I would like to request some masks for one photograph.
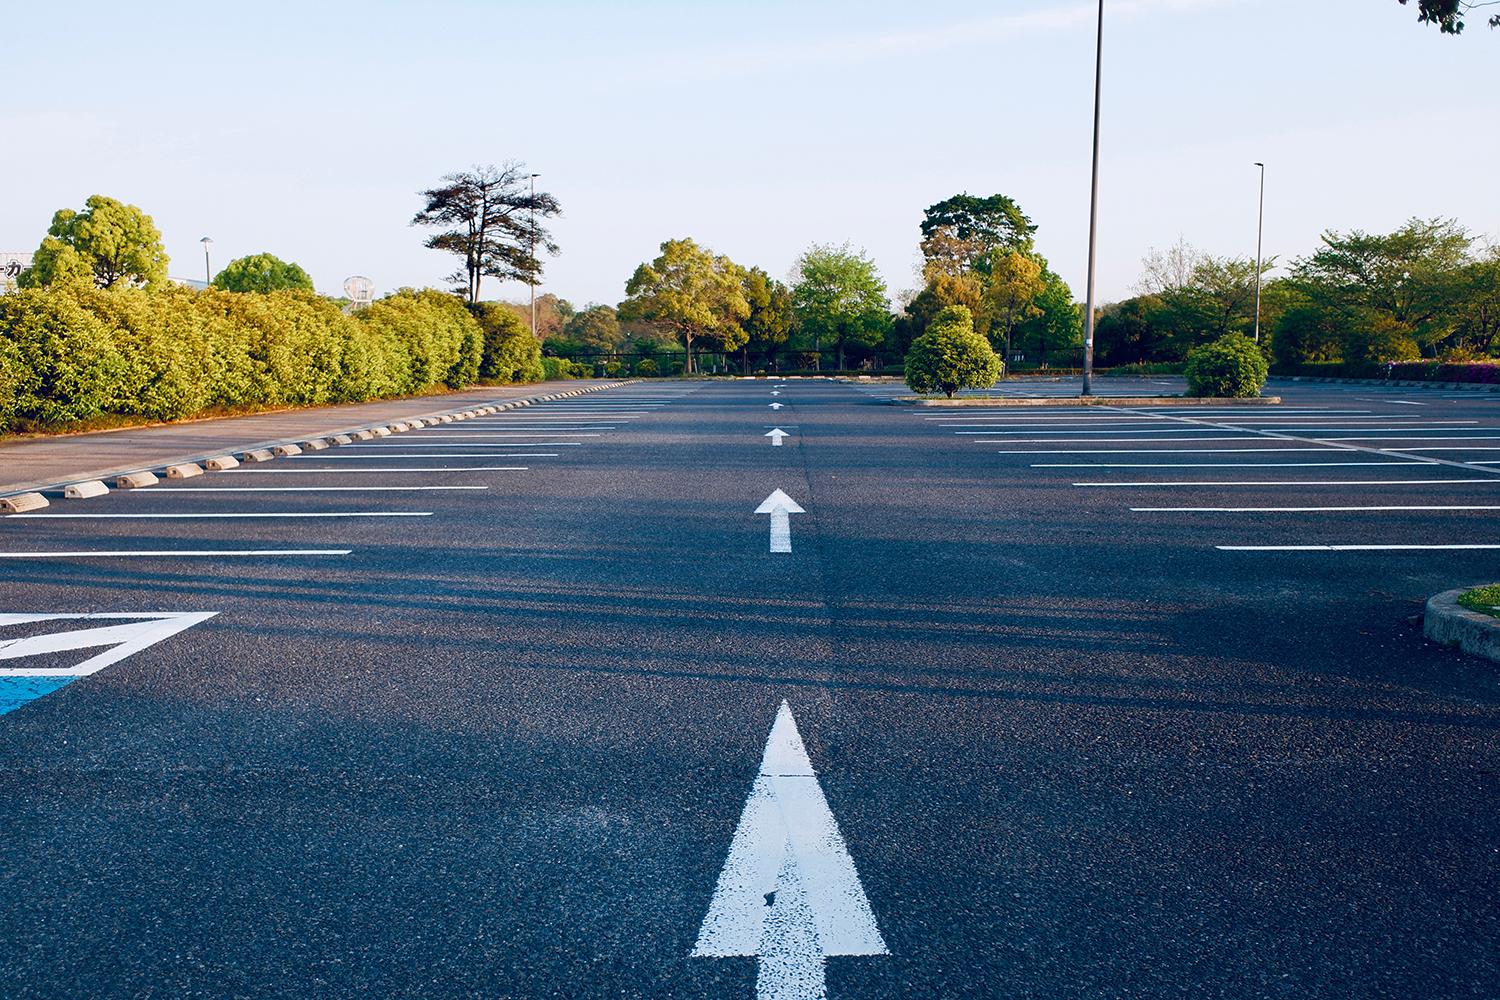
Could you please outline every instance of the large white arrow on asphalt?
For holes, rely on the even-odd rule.
[[[783,445],[783,439],[789,435],[784,431],[779,428],[776,428],[766,434],[765,436],[772,438],[772,446],[778,447]]]
[[[825,969],[827,956],[872,956],[889,954],[839,827],[824,797],[788,704],[783,700],[769,736],[760,769],[747,800],[694,949],[694,957],[752,956],[758,958],[757,1000],[826,1000]]]
[[[805,513],[804,509],[780,489],[777,489],[760,504],[754,513],[770,515],[770,553],[788,553],[792,552],[789,514],[795,513]]]
[[[108,646],[111,647],[71,667],[0,667],[0,677],[80,677],[92,674],[115,662],[215,616],[217,612],[194,613],[0,614],[0,628],[52,622],[113,621],[119,623],[0,640],[0,661]]]
[[[779,410],[784,405],[779,402],[774,402],[768,405],[774,410]]]

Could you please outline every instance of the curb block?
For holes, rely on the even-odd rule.
[[[330,430],[299,445],[291,441],[248,443],[233,449],[241,462],[265,462],[278,456],[287,457],[304,453],[302,449],[319,450],[335,445],[380,439],[400,431],[468,419],[542,401],[586,394],[632,384],[637,380],[627,379],[574,390],[567,393],[507,400],[459,412],[452,410],[427,414],[383,425],[369,425]],[[112,480],[117,489],[143,488],[159,482],[158,471],[172,478],[185,478],[203,474],[202,462],[211,471],[221,471],[239,464],[232,456],[221,451],[195,456],[185,456],[170,462],[133,470],[128,467],[104,472],[82,472],[77,476],[46,483],[20,485],[17,492],[0,497],[0,504],[44,490],[59,491],[72,497],[74,488],[91,489],[89,484],[96,483],[108,492],[103,480]],[[174,475],[170,469],[192,466],[195,471],[181,475]],[[220,459],[227,459],[220,469],[214,466]]]
[[[1424,635],[1433,641],[1450,647],[1455,646],[1469,654],[1500,662],[1500,619],[1464,608],[1456,600],[1471,588],[1459,588],[1436,595],[1427,601],[1424,617]]]
[[[68,499],[85,499],[107,494],[110,490],[101,480],[91,480],[78,483],[71,484],[64,489],[64,496]]]
[[[177,480],[193,478],[204,474],[204,469],[195,463],[185,463],[166,467],[166,475],[168,479]]]
[[[215,456],[209,459],[204,462],[204,466],[207,470],[212,472],[223,471],[238,467],[241,463],[231,455]]]
[[[0,498],[0,512],[9,513],[19,513],[47,507],[50,502],[39,492],[29,492],[8,497]]]

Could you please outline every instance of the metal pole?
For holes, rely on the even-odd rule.
[[[1102,90],[1102,44],[1104,20],[1104,0],[1099,0],[1098,27],[1096,46],[1096,67],[1090,219],[1085,317],[1085,333],[1082,396],[1091,396],[1095,323],[1094,315],[1098,210],[1100,128],[1100,114]]]
[[[530,182],[530,272],[528,276],[528,283],[530,287],[530,303],[531,325],[533,336],[537,336],[536,304],[535,289],[536,253],[535,179],[540,174],[532,173],[529,178]]]
[[[1260,339],[1262,278],[1263,226],[1265,174],[1265,164],[1257,161],[1256,165],[1260,168],[1260,186],[1255,286],[1255,302],[1254,341],[1258,343]]]
[[[210,246],[212,243],[212,239],[206,236],[199,240],[203,247],[205,256],[205,285],[211,285],[212,281],[212,277],[210,261]]]

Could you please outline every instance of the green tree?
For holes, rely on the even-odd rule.
[[[747,337],[744,362],[745,373],[749,374],[749,356],[751,352],[765,356],[768,366],[774,367],[776,352],[787,344],[794,321],[794,313],[790,289],[782,283],[772,278],[762,269],[755,267],[746,272],[744,290],[750,312],[743,324]]]
[[[1167,336],[1159,320],[1167,308],[1162,298],[1155,295],[1142,295],[1105,306],[1099,311],[1095,333],[1096,356],[1100,365],[1107,367],[1161,360],[1167,343]]]
[[[1465,268],[1472,262],[1468,254],[1474,239],[1452,219],[1411,220],[1390,235],[1368,234],[1357,230],[1344,234],[1331,231],[1323,233],[1321,250],[1293,264],[1292,275],[1306,297],[1328,306],[1369,317],[1383,317],[1375,343],[1390,342],[1400,329],[1429,357],[1437,356],[1439,346],[1455,333],[1458,324]]]
[[[641,264],[626,285],[627,298],[618,309],[622,321],[639,322],[670,332],[681,341],[686,354],[684,372],[695,372],[694,341],[700,338],[711,340],[723,351],[737,350],[748,338],[741,324],[751,313],[744,294],[744,270],[726,257],[699,246],[692,239],[675,239],[660,244],[661,253],[653,262]]]
[[[917,393],[941,391],[951,398],[957,391],[967,388],[988,388],[997,381],[1003,370],[1003,365],[987,339],[974,330],[971,312],[963,306],[951,306],[941,311],[923,334],[914,340],[905,360],[905,381]]]
[[[523,320],[504,304],[492,302],[469,303],[468,308],[479,324],[482,334],[482,351],[478,372],[479,379],[486,382],[535,382],[543,379],[540,344]]]
[[[1457,347],[1489,355],[1500,353],[1500,247],[1495,247],[1483,258],[1472,263],[1465,268],[1458,280],[1460,306],[1454,340]]]
[[[968,270],[984,271],[997,250],[1031,251],[1036,227],[1013,199],[1001,194],[982,197],[961,193],[926,208],[921,226],[924,277],[930,279],[929,269],[935,268],[943,273],[956,274]]]
[[[837,351],[839,369],[846,368],[846,352],[849,347],[871,348],[881,343],[889,323],[889,305],[885,286],[873,262],[862,252],[855,252],[847,246],[838,247],[814,245],[801,256],[794,266],[795,281],[790,292],[798,328],[813,339],[815,351],[821,352],[824,339],[830,341]]]
[[[1008,364],[1012,357],[1014,329],[1024,320],[1040,314],[1034,302],[1045,288],[1042,265],[1030,256],[1014,250],[1004,250],[993,253],[981,304],[987,319],[988,334],[993,341],[998,338],[1004,346],[1004,358]]]
[[[925,331],[937,314],[949,306],[961,305],[970,310],[971,314],[979,317],[979,332],[984,333],[982,304],[984,288],[978,277],[972,273],[952,274],[939,272],[932,275],[927,281],[924,287],[906,306],[906,313],[911,323],[913,338]]]
[[[91,195],[82,212],[64,208],[55,213],[48,232],[34,256],[32,265],[17,278],[21,287],[49,287],[56,284],[77,284],[89,274],[97,287],[112,287],[119,283],[144,286],[157,286],[167,279],[168,258],[153,220],[139,208],[102,195]]]
[[[1081,347],[1083,330],[1081,305],[1075,301],[1070,286],[1059,276],[1044,265],[1042,276],[1043,288],[1033,301],[1036,313],[1021,322],[1014,334],[1021,350],[1029,356],[1036,356],[1044,368],[1048,362],[1049,352],[1071,351]]]
[[[1464,14],[1477,8],[1495,6],[1494,0],[1431,0],[1417,0],[1419,22],[1437,25],[1442,32],[1455,35],[1461,33],[1466,25],[1463,19]],[[1488,22],[1491,28],[1500,27],[1500,13],[1489,17]],[[1403,5],[1407,5],[1410,0],[1397,0]]]
[[[478,302],[483,277],[537,284],[542,274],[539,252],[554,256],[560,251],[541,221],[561,214],[559,202],[547,192],[531,193],[531,176],[523,164],[511,161],[500,167],[484,166],[444,176],[438,186],[419,193],[425,202],[410,224],[441,230],[426,238],[424,246],[457,256],[462,264],[447,280],[462,283],[461,291],[469,303]]]
[[[279,290],[298,290],[313,292],[315,288],[310,277],[298,264],[284,261],[269,253],[262,253],[235,259],[213,278],[212,286],[226,291],[266,293]]]
[[[562,336],[584,353],[610,353],[618,351],[621,345],[622,336],[616,310],[608,305],[594,304],[570,316],[563,326]]]

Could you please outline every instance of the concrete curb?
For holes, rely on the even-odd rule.
[[[177,456],[151,465],[87,471],[48,483],[29,484],[0,494],[0,501],[49,492],[64,497],[69,487],[94,481],[113,480],[116,488],[143,488],[155,484],[173,468],[198,467],[214,459],[231,454],[240,456],[242,461],[268,461],[273,457],[299,454],[313,441],[321,441],[324,448],[355,440],[366,440],[390,436],[398,425],[404,430],[455,420],[465,419],[502,410],[588,394],[636,383],[637,379],[627,379],[561,392],[499,400],[492,404],[460,411],[452,410],[437,411],[398,421],[333,428],[314,435],[300,435],[287,439],[251,442],[196,455]]]
[[[894,397],[890,402],[896,405],[963,408],[970,407],[1073,407],[1081,406],[1122,407],[1162,406],[1183,407],[1218,405],[1278,405],[1283,401],[1278,396],[1267,396],[1243,398],[1164,396],[1121,398],[1096,397],[1013,397],[993,398],[960,397],[952,398]]]
[[[1458,598],[1472,588],[1460,588],[1444,592],[1429,599],[1426,605],[1424,620],[1424,633],[1429,640],[1448,646],[1455,646],[1469,654],[1500,662],[1500,619],[1464,608],[1457,603]]]

